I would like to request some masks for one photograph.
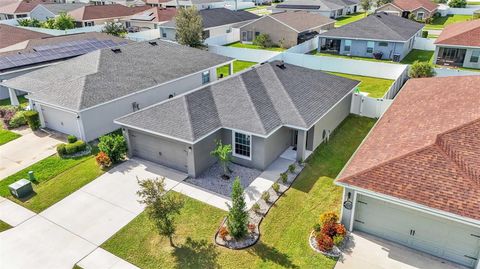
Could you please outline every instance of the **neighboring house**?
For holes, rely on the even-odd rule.
[[[294,46],[312,38],[318,34],[334,28],[335,20],[325,17],[315,13],[311,13],[304,11],[297,11],[293,12],[282,12],[264,16],[240,27],[240,39],[242,43],[252,43],[259,34],[268,34],[272,41],[276,44],[286,48]]]
[[[135,6],[144,6],[145,4],[145,2],[141,0],[80,0],[81,2],[85,2],[90,3],[94,5],[103,5],[118,4],[123,5],[128,7]]]
[[[157,29],[160,24],[167,22],[173,19],[176,14],[176,8],[167,8],[153,7],[149,9],[136,14],[132,16],[122,20],[126,28],[130,31],[136,31],[152,29]]]
[[[170,0],[144,0],[145,4],[153,7],[166,7],[165,3],[170,2]]]
[[[221,0],[178,0],[179,7],[194,7],[198,10],[217,8],[223,7],[225,5],[225,1]],[[161,4],[161,6],[166,7],[177,7],[177,0],[171,0],[169,1]]]
[[[118,119],[114,121],[122,126],[129,145],[129,154],[185,172],[194,178],[217,161],[209,154],[215,147],[215,141],[220,140],[225,144],[232,144],[232,161],[245,166],[263,170],[286,151],[293,152],[292,159],[305,160],[349,114],[352,94],[359,82],[319,71],[274,61],[254,67],[245,72],[218,81],[210,85],[160,103]]]
[[[127,44],[131,41],[102,33],[91,32],[85,33],[57,36],[50,36],[46,35],[43,37],[20,41],[14,45],[7,47],[0,51],[0,83],[8,80],[47,66],[81,55],[103,48],[114,47]],[[0,85],[0,100],[11,97],[9,89]],[[16,101],[13,96],[11,102],[16,105]],[[17,95],[26,94],[17,90]],[[4,26],[0,24],[0,31]]]
[[[389,59],[397,62],[401,60],[413,49],[413,45],[416,37],[421,37],[422,30],[424,26],[423,24],[401,17],[384,13],[376,13],[359,20],[335,29],[330,30],[324,33],[320,34],[319,45],[319,51],[329,53],[372,58],[376,54],[381,54],[381,59]]]
[[[127,7],[123,5],[117,4],[110,4],[108,5],[90,5],[79,8],[68,13],[70,15],[75,19],[77,27],[85,27],[105,24],[107,22],[118,22],[119,20],[128,18],[128,17],[150,8],[149,6]]]
[[[0,24],[0,37],[0,52],[4,51],[9,50],[8,47],[13,46],[18,43],[31,39],[46,37],[52,36],[50,35],[13,26],[5,24]],[[9,38],[3,38],[8,37]]]
[[[475,20],[457,23],[449,25],[443,30],[435,42],[436,47],[434,57],[436,64],[448,66],[471,68],[480,69],[480,20]]]
[[[409,18],[410,14],[414,14],[414,18],[419,21],[422,21],[433,16],[437,12],[438,4],[435,3],[429,0],[394,0],[393,2],[389,3],[377,8],[376,12],[383,12],[400,16],[405,18]]]
[[[233,63],[233,59],[192,48],[160,40],[155,40],[147,42],[133,43],[121,47],[102,49],[47,67],[26,74],[6,81],[1,84],[11,89],[27,92],[27,96],[35,110],[39,112],[42,126],[67,134],[72,134],[86,141],[92,141],[100,136],[118,129],[119,125],[115,124],[113,120],[137,110],[159,102],[216,80],[216,68]]]
[[[372,130],[334,183],[344,188],[341,222],[351,231],[362,231],[439,257],[472,268],[480,269],[480,163],[478,159],[480,155],[480,111],[479,107],[480,93],[480,76],[451,76],[409,80],[390,107]]]
[[[329,18],[335,19],[353,13],[357,12],[359,8],[357,1],[345,0],[289,0],[278,4],[274,7],[273,12],[290,11],[297,11],[299,10],[317,13]]]
[[[67,13],[71,11],[82,7],[86,5],[82,3],[70,3],[60,4],[54,3],[56,4],[40,4],[35,7],[30,13],[30,18],[39,20],[40,21],[44,21],[50,18],[54,18],[60,14],[61,13]]]
[[[19,1],[15,1],[5,5],[0,5],[0,20],[5,20],[25,18],[30,16],[30,12],[38,5],[41,4],[52,3],[56,2],[52,0],[21,0]]]
[[[240,25],[259,18],[259,16],[249,12],[241,10],[237,11],[233,11],[225,8],[217,8],[211,9],[200,10],[199,13],[202,18],[204,34],[205,38],[217,36],[224,35],[231,32],[233,28],[238,28],[239,24]],[[176,40],[176,30],[175,19],[170,21],[159,26],[160,32],[161,39]]]

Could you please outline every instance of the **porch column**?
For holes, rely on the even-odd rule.
[[[19,104],[18,98],[14,89],[10,88],[8,88],[10,99],[11,105],[16,106],[20,105]]]
[[[127,145],[127,157],[130,158],[133,156],[132,152],[131,143],[129,135],[129,133],[128,129],[124,128],[122,128],[122,133],[126,141]]]
[[[34,110],[34,104],[32,99],[28,99],[29,104],[29,108],[30,110]]]
[[[196,177],[195,166],[194,152],[193,145],[188,145],[186,150],[187,152],[187,166],[188,175],[192,177]]]
[[[233,63],[232,61],[229,65],[229,75],[232,75],[233,73]]]
[[[303,130],[298,130],[297,141],[297,153],[296,160],[298,161],[302,160],[303,162],[306,158],[306,145],[307,131]]]

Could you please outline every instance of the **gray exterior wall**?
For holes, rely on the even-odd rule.
[[[379,41],[374,41],[375,43],[374,47],[373,52],[383,52],[382,59],[393,59],[393,54],[401,54],[400,58],[403,59],[413,47],[408,49],[408,43],[394,42],[388,42],[388,46],[384,47],[379,46]],[[353,56],[363,57],[367,57],[369,58],[373,57],[373,53],[367,53],[367,46],[368,40],[352,40],[351,51],[345,51],[344,48],[346,39],[341,39],[341,43],[340,52],[341,55],[345,55],[349,54]]]
[[[166,28],[159,26],[160,36],[161,39],[165,39],[173,41],[177,40],[176,39],[176,29],[174,28]]]
[[[84,129],[84,135],[83,139],[90,141],[95,139],[102,135],[120,128],[120,126],[114,123],[113,120],[120,117],[133,112],[132,103],[135,102],[139,104],[139,108],[141,109],[167,99],[170,94],[177,95],[194,89],[202,86],[202,71],[176,81],[172,82],[138,93],[86,110],[80,112],[80,116],[82,120]],[[216,67],[208,69],[210,70],[210,81],[216,80]]]
[[[193,158],[189,158],[189,164],[188,162],[189,170],[189,175],[195,177],[201,174],[205,170],[215,163],[217,160],[216,158],[210,155],[210,152],[214,150],[216,145],[215,144],[215,140],[222,140],[222,134],[224,130],[220,129],[202,140],[192,145]]]

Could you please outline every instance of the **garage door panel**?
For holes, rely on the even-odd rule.
[[[475,264],[480,250],[480,238],[474,235],[480,235],[480,229],[422,212],[397,205],[362,195],[358,195],[356,206],[354,229],[366,232],[407,246],[472,268]],[[414,231],[413,235],[410,231]]]
[[[185,172],[188,172],[187,163],[187,153],[185,149],[185,145],[181,143],[177,143],[163,138],[134,131],[130,131],[130,142],[133,155],[153,162]]]
[[[45,127],[60,132],[70,135],[74,135],[81,138],[78,127],[77,119],[75,114],[47,106],[41,105],[41,110],[43,118],[45,123]]]

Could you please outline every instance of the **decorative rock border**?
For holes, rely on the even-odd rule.
[[[291,173],[287,170],[286,172],[288,176],[286,183],[283,183],[278,174],[277,182],[280,187],[278,193],[273,190],[273,184],[267,191],[270,195],[268,203],[261,199],[256,203],[261,207],[256,213],[253,208],[248,211],[249,217],[249,224],[254,224],[255,227],[254,231],[250,232],[243,238],[239,240],[235,240],[228,235],[224,241],[219,235],[219,230],[224,226],[226,226],[226,216],[219,226],[214,236],[214,241],[217,245],[236,250],[244,249],[252,246],[256,244],[260,237],[260,233],[259,226],[271,208],[278,200],[291,186],[305,166],[304,164],[294,163],[296,166],[295,172]]]
[[[82,151],[78,152],[75,153],[70,155],[66,155],[66,154],[61,157],[65,159],[70,158],[74,158],[86,156],[91,154],[92,150],[92,146],[88,143],[86,143],[86,149]]]
[[[313,229],[312,232],[310,234],[308,239],[310,247],[315,251],[329,257],[334,258],[339,258],[342,254],[342,252],[340,248],[335,245],[333,247],[331,251],[327,252],[322,251],[319,249],[318,248],[317,243],[315,239],[315,232]],[[347,239],[347,237],[345,237],[343,245],[344,244]]]

